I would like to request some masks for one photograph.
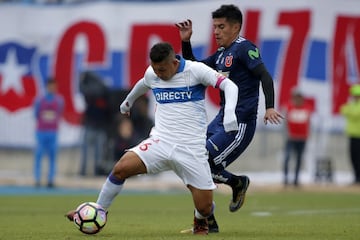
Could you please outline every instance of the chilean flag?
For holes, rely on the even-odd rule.
[[[36,48],[27,48],[12,42],[0,45],[0,108],[5,108],[10,112],[14,112],[23,108],[26,108],[32,105],[37,93],[36,81],[33,75],[32,68],[32,62]]]

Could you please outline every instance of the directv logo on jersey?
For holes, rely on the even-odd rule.
[[[202,85],[196,85],[196,86],[177,88],[157,88],[153,89],[153,91],[156,101],[160,103],[172,103],[181,102],[196,101],[203,100],[205,95],[205,87]]]
[[[168,92],[160,92],[155,94],[155,97],[157,101],[167,101],[182,100],[191,99],[192,92],[191,91],[181,92],[175,92],[172,91]]]

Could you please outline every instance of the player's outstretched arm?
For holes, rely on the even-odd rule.
[[[130,115],[130,110],[132,106],[136,99],[145,94],[149,89],[150,88],[146,86],[144,82],[144,78],[142,78],[142,79],[138,81],[130,92],[127,96],[125,100],[121,103],[120,108],[120,112],[123,114]]]
[[[282,119],[284,119],[284,117],[278,112],[274,109],[274,91],[273,80],[271,76],[268,72],[264,64],[260,64],[260,65],[256,67],[253,71],[254,74],[260,78],[265,99],[266,111],[265,115],[263,119],[265,124],[269,122],[272,124],[280,124]]]
[[[186,20],[181,22],[176,23],[175,25],[179,30],[181,41],[188,42],[190,41],[192,34],[192,21],[189,19]]]
[[[179,30],[182,46],[182,54],[185,59],[189,60],[196,61],[196,59],[192,51],[191,43],[190,41],[192,34],[192,21],[189,19],[186,20],[181,22],[176,23],[175,25]]]

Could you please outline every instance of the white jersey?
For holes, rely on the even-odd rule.
[[[205,146],[206,141],[207,117],[205,106],[205,91],[207,86],[217,87],[226,78],[209,67],[202,63],[185,60],[177,55],[180,62],[179,70],[172,78],[166,81],[159,78],[154,72],[151,66],[146,70],[144,77],[144,84],[152,90],[156,101],[155,116],[155,125],[150,135],[156,135],[171,142],[192,145],[200,145]]]

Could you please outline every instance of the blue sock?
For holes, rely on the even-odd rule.
[[[236,187],[239,183],[239,177],[225,170],[222,170],[221,172],[214,174],[213,172],[212,175],[213,179],[215,183],[222,183],[228,185],[232,187]]]

